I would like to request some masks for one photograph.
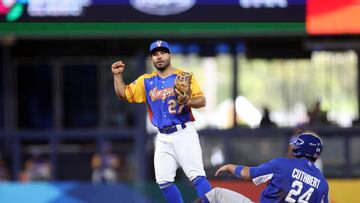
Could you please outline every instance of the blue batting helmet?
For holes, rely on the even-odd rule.
[[[316,133],[310,132],[304,132],[300,134],[299,134],[295,142],[293,144],[292,142],[293,148],[293,155],[296,157],[307,157],[313,159],[317,159],[321,153],[322,151],[323,146],[322,142],[320,138]]]

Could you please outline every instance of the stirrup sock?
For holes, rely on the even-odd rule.
[[[184,203],[184,202],[181,196],[180,192],[175,184],[168,182],[169,183],[159,184],[159,185],[162,192],[168,203]]]
[[[211,190],[211,188],[210,184],[206,178],[205,176],[197,176],[192,182],[192,183],[195,187],[197,192],[198,197],[202,197],[206,195],[205,194]]]

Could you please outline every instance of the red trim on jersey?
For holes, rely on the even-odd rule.
[[[191,95],[194,97],[203,96],[203,93],[201,92]]]
[[[190,112],[189,113],[190,117],[190,121],[195,121],[195,119],[192,112],[191,108],[190,107]]]
[[[152,123],[153,112],[152,111],[150,107],[148,106],[150,105],[147,105],[149,116],[151,123]]]
[[[134,100],[134,95],[130,87],[128,85],[127,88],[130,94],[131,101],[129,102],[133,102],[135,99]]]

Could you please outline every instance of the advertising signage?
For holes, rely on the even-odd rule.
[[[0,0],[0,36],[9,34],[24,35],[53,35],[66,34],[70,36],[88,34],[86,35],[131,36],[158,35],[181,36],[187,35],[206,36],[241,36],[270,35],[282,36],[297,35],[303,36],[307,34],[316,35],[360,34],[360,0],[339,0],[335,1],[319,0]]]
[[[99,23],[103,22],[116,23],[141,22],[141,23],[152,22],[237,22],[241,23],[266,22],[299,22],[303,23],[305,20],[305,0],[60,0],[0,0],[0,22],[90,22]]]
[[[212,37],[267,36],[292,36],[305,34],[305,0],[0,0],[0,36],[37,37],[128,37]]]
[[[306,28],[308,33],[313,34],[360,34],[360,0],[339,0],[335,1],[319,0],[308,0],[306,12]]]

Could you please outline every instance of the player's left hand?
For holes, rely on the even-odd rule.
[[[220,175],[218,174],[222,172],[227,172],[233,174],[234,174],[234,173],[236,166],[237,165],[230,164],[228,164],[226,165],[221,166],[216,172],[215,175],[216,176]]]

